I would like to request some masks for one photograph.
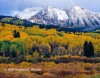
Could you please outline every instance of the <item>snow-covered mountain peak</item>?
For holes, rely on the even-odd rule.
[[[78,6],[77,6],[72,7],[76,10],[81,10],[82,8]]]
[[[60,19],[61,21],[69,19],[68,18],[68,17],[66,13],[66,11],[60,9],[50,6],[49,5],[47,9],[45,9],[49,12],[48,13],[49,16],[54,18],[55,15],[59,21]]]
[[[87,11],[89,11],[87,9],[79,7],[80,6],[75,6],[71,8],[68,10],[79,14],[86,12]]]

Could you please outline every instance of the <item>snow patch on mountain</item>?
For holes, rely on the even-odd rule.
[[[29,19],[36,14],[44,8],[38,7],[35,8],[28,8],[23,11],[19,12],[15,15],[14,16],[19,18],[28,20]]]

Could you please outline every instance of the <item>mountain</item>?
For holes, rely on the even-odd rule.
[[[36,8],[28,8],[21,12],[20,11],[14,16],[19,18],[21,19],[25,19],[28,20],[29,19],[36,14],[44,8],[38,7]]]
[[[47,8],[37,9],[33,10],[35,9],[27,9],[21,12],[16,15],[18,18],[25,19],[33,23],[44,24],[59,26],[67,28],[82,27],[86,28],[83,30],[85,30],[89,31],[97,28],[100,27],[100,14],[93,12],[90,11],[84,8],[78,7],[80,6],[75,6],[69,9],[65,10],[59,9],[54,7],[48,6]]]

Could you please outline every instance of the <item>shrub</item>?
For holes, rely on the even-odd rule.
[[[56,75],[46,72],[47,73],[43,73],[43,76],[52,77],[56,77]]]
[[[91,65],[87,64],[84,68],[86,70],[90,70],[90,71],[94,69],[95,68]]]
[[[11,62],[10,58],[8,57],[0,57],[0,63],[7,63],[7,64]]]
[[[100,78],[100,75],[96,75],[98,76],[93,76],[89,78]]]
[[[27,62],[23,62],[19,64],[22,66],[26,66],[26,67],[31,65],[32,64]]]
[[[95,70],[96,69],[99,73],[100,71],[100,66],[96,66]]]

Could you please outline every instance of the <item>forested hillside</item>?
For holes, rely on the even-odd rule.
[[[26,27],[30,26],[33,26],[34,24],[28,21],[20,19],[15,17],[9,16],[0,16],[0,22],[10,24],[21,26],[28,26]]]
[[[0,23],[0,49],[1,63],[3,58],[4,60],[4,56],[7,59],[12,59],[17,60],[17,58],[23,58],[23,57],[25,58],[20,60],[34,61],[32,60],[38,57],[43,58],[48,58],[56,56],[63,56],[68,55],[75,56],[84,56],[83,50],[85,41],[89,42],[91,41],[94,48],[95,55],[93,56],[100,56],[100,34],[96,33],[86,33],[80,32],[82,33],[76,32],[65,32],[67,33],[63,32],[65,31],[59,32],[55,29],[48,29],[44,28],[40,29],[38,26],[28,27],[21,26],[21,27],[13,25],[8,24],[4,24]]]

